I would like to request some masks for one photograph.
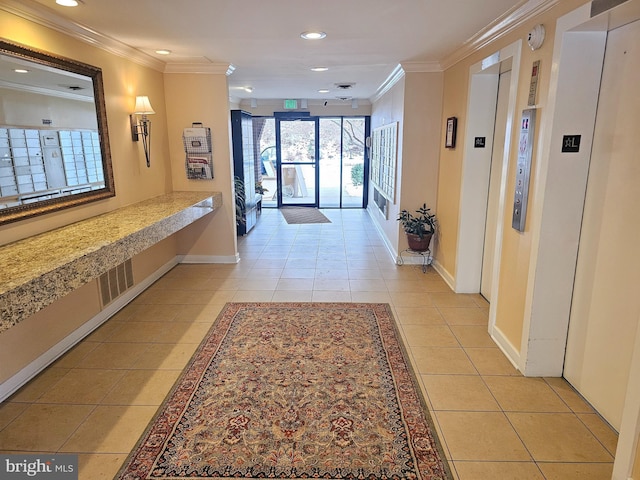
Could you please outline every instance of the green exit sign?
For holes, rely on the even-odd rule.
[[[287,99],[285,100],[284,101],[284,108],[287,109],[297,109],[297,100],[293,99]]]

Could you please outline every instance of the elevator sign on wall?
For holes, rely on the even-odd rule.
[[[516,172],[516,179],[513,210],[512,227],[520,232],[524,231],[525,225],[527,206],[533,144],[536,109],[527,109],[523,111],[520,127],[520,133],[518,149],[518,160]]]

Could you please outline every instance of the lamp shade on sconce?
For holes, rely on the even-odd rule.
[[[150,167],[150,151],[151,143],[150,139],[151,129],[151,123],[147,116],[155,113],[150,103],[148,96],[137,96],[135,104],[134,113],[130,115],[132,139],[135,142],[142,140],[147,166]],[[137,114],[141,117],[139,121],[136,118]]]
[[[137,96],[134,110],[134,114],[143,115],[156,114],[152,107],[149,100],[148,96]]]

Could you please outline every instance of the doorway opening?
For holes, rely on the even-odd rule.
[[[365,144],[370,132],[370,116],[310,117],[288,112],[284,114],[276,113],[274,117],[254,117],[254,141],[259,147],[259,184],[264,190],[262,201],[262,208],[279,208],[283,206],[304,206],[322,208],[366,208],[368,154]]]

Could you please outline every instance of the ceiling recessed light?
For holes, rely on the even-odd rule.
[[[321,89],[317,91],[319,92],[317,93],[325,94],[330,92],[330,90],[328,89]]]
[[[253,87],[247,86],[248,87],[243,87],[243,88],[246,92],[251,93],[253,92]]]
[[[315,31],[309,31],[301,33],[301,37],[304,39],[311,40],[317,40],[322,39],[326,37],[326,33],[325,32]]]
[[[313,67],[309,70],[316,72],[320,72],[327,71],[328,69],[328,67],[323,67],[319,66],[317,67]]]
[[[56,4],[67,7],[75,7],[79,5],[79,1],[77,0],[56,0]]]
[[[165,49],[159,49],[154,52],[160,55],[168,55],[172,53],[171,50]]]
[[[22,69],[18,68],[13,70],[15,71],[13,72],[18,73],[26,73],[30,72],[26,69]]]

